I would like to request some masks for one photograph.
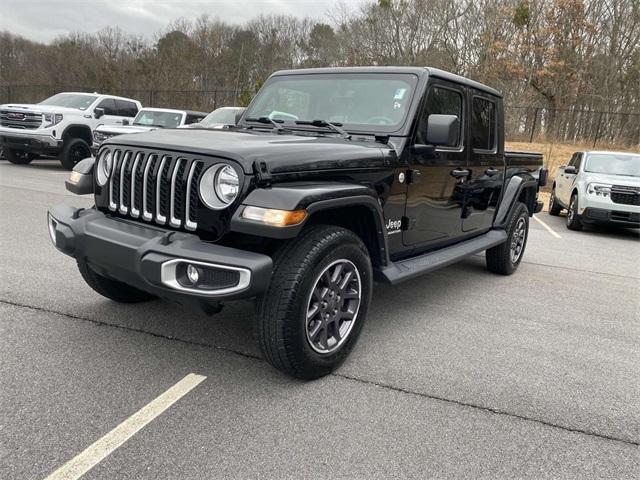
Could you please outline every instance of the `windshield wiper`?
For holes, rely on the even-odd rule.
[[[306,120],[299,120],[294,122],[298,125],[309,125],[317,127],[325,127],[329,128],[340,135],[346,139],[350,139],[351,135],[347,132],[341,128],[342,124],[338,123],[328,122],[324,120],[319,119],[310,121]]]
[[[284,128],[277,122],[283,123],[283,120],[275,120],[271,118],[266,116],[261,116],[263,117],[248,118],[244,119],[244,121],[251,122],[255,122],[263,124],[270,124],[279,132],[284,130]]]

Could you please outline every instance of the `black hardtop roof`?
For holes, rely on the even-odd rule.
[[[272,76],[277,76],[303,74],[342,73],[397,73],[414,74],[420,76],[427,74],[427,75],[461,84],[477,89],[497,97],[503,97],[500,92],[488,86],[465,77],[442,70],[430,67],[398,66],[362,66],[358,67],[339,67],[317,68],[283,70],[273,73]]]

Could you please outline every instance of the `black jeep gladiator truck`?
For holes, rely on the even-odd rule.
[[[352,350],[364,325],[372,295],[373,281],[395,285],[485,250],[488,270],[505,276],[514,272],[524,256],[530,217],[543,207],[536,194],[547,178],[540,154],[504,152],[503,100],[499,92],[477,82],[436,69],[412,67],[369,67],[291,70],[272,74],[234,127],[224,130],[171,130],[119,136],[104,142],[96,156],[77,164],[66,185],[74,193],[95,195],[95,207],[84,210],[60,204],[48,212],[48,229],[53,242],[60,251],[75,258],[83,278],[97,292],[117,302],[139,302],[159,297],[215,313],[223,302],[245,298],[257,299],[256,331],[262,354],[271,364],[290,375],[304,379],[318,378],[334,370]]]

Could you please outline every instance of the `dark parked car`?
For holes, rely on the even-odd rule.
[[[95,194],[95,208],[80,209],[60,204],[49,211],[48,228],[56,248],[76,259],[82,276],[95,291],[118,302],[137,302],[160,297],[215,313],[223,301],[257,297],[257,337],[265,359],[289,375],[309,379],[328,374],[349,355],[365,323],[375,280],[395,285],[485,250],[488,270],[507,275],[515,271],[524,256],[530,217],[542,207],[536,196],[546,177],[541,155],[504,151],[503,98],[496,90],[465,78],[431,68],[375,67],[283,71],[272,74],[234,128],[225,130],[170,130],[120,136],[103,142],[96,160],[88,159],[77,166],[66,186],[73,192]]]

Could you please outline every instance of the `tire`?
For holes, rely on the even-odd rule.
[[[72,170],[77,163],[83,159],[91,156],[91,150],[89,145],[83,139],[77,138],[65,138],[63,149],[59,157],[59,159],[63,167],[68,170]]]
[[[509,275],[515,272],[519,265],[522,259],[528,238],[529,220],[529,211],[524,203],[518,202],[515,207],[508,222],[507,235],[507,240],[501,244],[491,248],[486,251],[486,262],[488,270],[494,273],[505,275]]]
[[[111,300],[121,303],[138,303],[148,301],[156,298],[152,295],[123,283],[103,276],[97,273],[93,270],[83,261],[77,261],[78,267],[81,274],[86,283],[95,291],[101,295]]]
[[[265,359],[276,368],[289,375],[303,380],[312,380],[329,374],[341,364],[355,345],[366,318],[372,292],[372,267],[368,251],[358,236],[345,228],[320,225],[303,232],[302,236],[285,244],[275,256],[273,273],[269,289],[260,299],[256,321],[256,334],[260,348]],[[308,319],[308,312],[317,312]]]
[[[14,149],[4,149],[3,151],[5,157],[10,163],[20,165],[25,165],[30,163],[35,157],[34,155],[28,152],[22,150]]]
[[[558,216],[563,208],[558,203],[556,199],[555,192],[555,186],[554,186],[551,193],[549,201],[549,209],[548,211],[549,215],[554,216]]]
[[[577,193],[574,193],[571,198],[569,206],[567,210],[567,221],[566,225],[569,230],[574,230],[578,231],[582,229],[583,225],[578,212],[578,197]]]

